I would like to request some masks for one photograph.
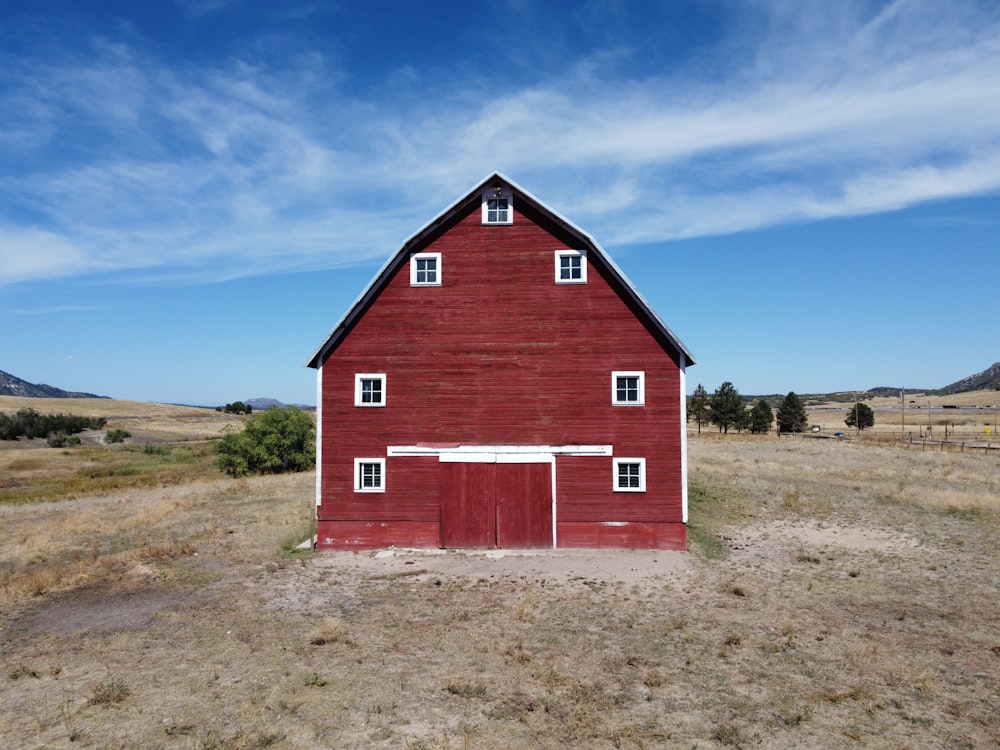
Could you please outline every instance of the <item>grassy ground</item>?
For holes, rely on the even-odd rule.
[[[1000,742],[1000,564],[995,553],[1000,522],[1000,455],[938,453],[849,442],[705,435],[691,438],[691,553],[610,552],[597,568],[586,554],[501,561],[484,555],[311,554],[292,550],[309,531],[312,474],[230,481],[212,473],[209,454],[190,457],[187,480],[157,475],[169,458],[134,450],[121,453],[136,465],[134,485],[92,491],[79,483],[79,465],[61,474],[72,490],[31,485],[38,466],[15,463],[31,456],[96,463],[50,449],[11,447],[1,477],[27,491],[0,504],[4,544],[0,549],[0,747],[343,748],[995,748]],[[172,452],[192,445],[158,441]]]

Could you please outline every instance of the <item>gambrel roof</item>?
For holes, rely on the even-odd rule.
[[[681,367],[696,364],[691,353],[651,307],[610,257],[590,235],[562,216],[500,172],[494,172],[411,236],[387,261],[337,324],[324,342],[305,365],[316,369],[331,354],[378,297],[402,265],[406,263],[411,253],[418,252],[446,232],[466,213],[481,206],[483,190],[492,187],[502,187],[512,190],[516,210],[564,238],[570,248],[587,250],[588,262],[601,268],[612,286],[660,344]]]

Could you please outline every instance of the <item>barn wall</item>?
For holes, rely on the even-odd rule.
[[[478,207],[420,251],[442,253],[441,287],[410,287],[408,264],[404,264],[321,369],[323,440],[319,519],[343,522],[437,522],[437,459],[388,458],[386,493],[353,493],[354,457],[386,457],[386,445],[446,444],[539,445],[612,444],[615,456],[646,457],[647,492],[613,493],[611,458],[558,458],[559,524],[607,522],[681,523],[680,370],[590,258],[587,284],[554,283],[554,252],[571,246],[517,211],[512,226],[481,226]],[[611,406],[611,372],[618,370],[645,370],[645,407]],[[354,379],[357,372],[387,373],[385,408],[354,407]]]

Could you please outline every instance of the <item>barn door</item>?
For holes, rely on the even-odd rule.
[[[483,460],[476,462],[457,462],[443,461],[440,465],[440,517],[442,546],[470,548],[549,548],[553,546],[551,463],[496,463]]]
[[[441,462],[440,467],[440,502],[442,546],[471,548],[496,547],[495,463],[461,463]]]
[[[551,548],[553,544],[553,517],[550,463],[529,463],[525,464],[501,463],[496,465],[496,510],[497,546],[501,548]]]

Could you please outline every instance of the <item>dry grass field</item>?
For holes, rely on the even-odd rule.
[[[867,439],[890,438],[920,440],[929,434],[936,440],[947,439],[953,442],[990,442],[994,445],[1000,445],[998,430],[1000,426],[1000,391],[975,391],[945,396],[929,395],[919,392],[905,392],[901,401],[899,396],[874,398],[863,402],[875,410],[875,427],[864,431],[863,437]],[[853,403],[824,403],[808,405],[810,424],[821,426],[825,434],[840,431],[851,434],[856,432],[846,426],[844,421]]]
[[[1000,745],[1000,539],[1000,454],[925,451],[859,441],[691,436],[691,552],[416,553],[310,553],[293,549],[310,531],[312,474],[232,480],[215,473],[200,423],[189,433],[151,430],[146,444],[61,450],[0,443],[0,706],[0,746],[18,748],[704,748],[994,748]],[[102,483],[100,452],[115,455],[117,483]]]

